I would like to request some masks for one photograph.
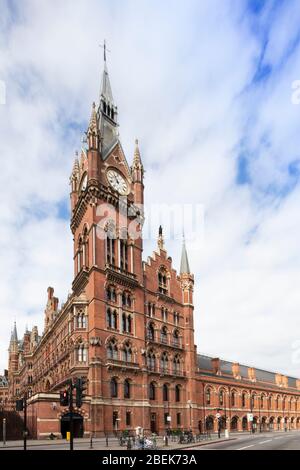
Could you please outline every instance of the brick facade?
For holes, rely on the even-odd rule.
[[[191,429],[195,432],[211,429],[216,430],[217,422],[215,415],[219,410],[228,427],[240,431],[248,429],[247,413],[253,413],[255,424],[265,427],[300,427],[300,380],[198,355],[194,343],[193,300],[194,278],[189,269],[185,246],[183,250],[180,274],[175,270],[165,248],[162,230],[160,228],[156,251],[144,263],[142,259],[143,239],[133,235],[142,232],[143,177],[144,171],[137,141],[131,167],[127,163],[117,132],[117,109],[113,100],[107,70],[105,64],[99,106],[93,105],[86,141],[80,155],[76,156],[71,178],[71,226],[74,242],[74,277],[71,294],[61,308],[52,287],[48,287],[43,332],[40,336],[37,327],[25,332],[22,341],[18,339],[16,325],[12,333],[9,349],[8,392],[11,403],[26,392],[28,396],[28,422],[31,435],[38,438],[48,436],[51,432],[60,436],[66,422],[67,410],[59,406],[59,391],[65,389],[68,379],[81,376],[88,379],[87,395],[81,409],[74,409],[78,417],[75,426],[77,435],[101,435],[119,430],[132,429],[140,426],[147,431],[162,433],[169,429]],[[109,216],[101,208],[111,208]],[[129,215],[128,220],[124,218],[125,208]]]

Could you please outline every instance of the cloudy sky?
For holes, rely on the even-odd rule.
[[[256,366],[300,376],[300,211],[300,108],[292,98],[294,80],[300,80],[300,9],[298,0],[191,0],[187,1],[165,0],[94,0],[0,0],[0,90],[6,87],[6,96],[0,96],[0,192],[0,316],[0,368],[6,367],[8,339],[15,318],[20,335],[26,326],[38,325],[42,329],[47,286],[51,285],[62,302],[66,297],[72,282],[72,239],[69,227],[69,177],[76,148],[80,150],[82,133],[86,129],[92,102],[98,100],[102,64],[102,51],[99,46],[105,37],[109,46],[108,64],[114,96],[119,108],[120,136],[130,163],[133,155],[134,139],[138,136],[146,173],[146,203],[175,203],[201,205],[204,209],[203,236],[196,240],[187,240],[191,267],[195,275],[195,322],[198,351]],[[181,241],[169,240],[167,246],[175,267],[179,267]],[[145,242],[144,259],[155,248],[155,239]]]

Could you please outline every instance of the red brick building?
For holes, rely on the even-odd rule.
[[[180,272],[176,272],[164,245],[162,229],[159,229],[157,249],[146,262],[142,260],[143,246],[142,230],[143,214],[144,171],[137,140],[131,167],[127,162],[119,139],[117,118],[118,110],[113,98],[105,62],[99,104],[93,106],[86,137],[80,156],[76,156],[70,180],[71,188],[71,228],[74,240],[74,277],[71,294],[61,308],[53,290],[49,286],[45,315],[44,331],[40,336],[36,327],[24,333],[23,340],[19,341],[15,324],[10,341],[8,374],[9,396],[11,402],[26,392],[28,396],[28,413],[29,429],[32,436],[42,438],[51,434],[64,435],[69,426],[68,410],[59,406],[59,391],[64,389],[68,380],[73,377],[85,377],[89,380],[87,394],[81,409],[75,409],[75,435],[110,433],[117,430],[133,429],[140,426],[147,431],[163,433],[167,429],[192,429],[196,432],[217,428],[216,414],[219,410],[223,421],[231,431],[248,429],[247,413],[253,414],[254,425],[266,428],[300,427],[300,380],[199,355],[194,344],[193,300],[194,278],[190,271],[186,249],[183,243]]]
[[[0,375],[0,408],[4,408],[7,406],[8,400],[8,372],[6,369],[4,375]]]

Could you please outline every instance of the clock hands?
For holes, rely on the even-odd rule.
[[[107,177],[109,182],[113,188],[121,194],[125,194],[127,190],[127,184],[124,178],[119,174],[113,170],[109,170],[107,174]]]

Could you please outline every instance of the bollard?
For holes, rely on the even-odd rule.
[[[168,446],[168,436],[165,436],[165,446]]]
[[[108,437],[106,435],[106,446],[107,448],[109,444],[108,443]]]
[[[93,449],[93,439],[91,435],[90,440],[90,447],[88,448]]]
[[[131,450],[132,448],[131,438],[129,437],[127,441],[127,450]]]
[[[3,446],[7,445],[6,444],[6,418],[3,418]]]

